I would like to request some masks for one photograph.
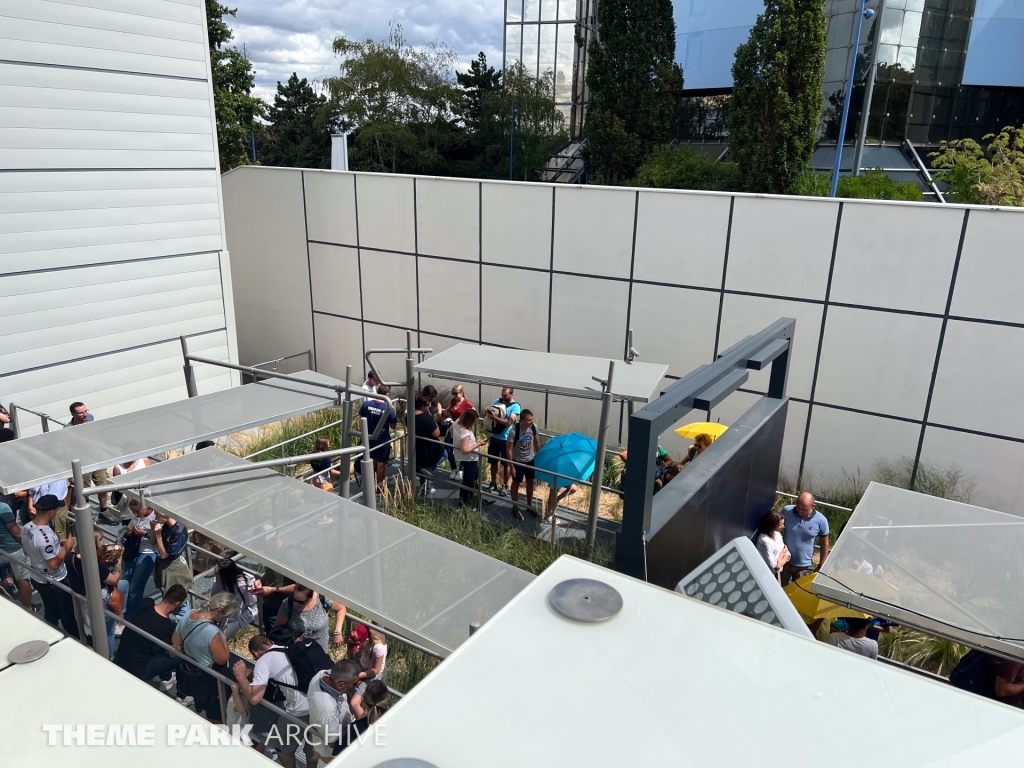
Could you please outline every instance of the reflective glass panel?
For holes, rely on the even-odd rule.
[[[904,15],[904,21],[902,30],[900,44],[906,46],[916,46],[918,43],[918,38],[921,30],[922,14],[907,11]]]
[[[576,20],[577,6],[576,0],[558,0],[558,18],[561,20]]]
[[[507,0],[506,13],[506,21],[520,21],[522,18],[522,10],[523,0]]]
[[[540,21],[540,0],[524,0],[524,21]]]
[[[523,43],[522,62],[528,73],[535,77],[537,76],[538,47],[539,25],[523,25]]]
[[[506,27],[505,57],[506,57],[505,65],[510,66],[521,58],[522,29],[522,25],[510,25]]]
[[[557,0],[541,0],[541,21],[551,21],[556,20],[557,10]]]
[[[567,43],[560,38],[565,31],[560,29],[560,37],[556,51],[555,81],[554,85],[556,101],[567,101],[571,99],[572,79],[573,50],[574,46],[571,42]]]

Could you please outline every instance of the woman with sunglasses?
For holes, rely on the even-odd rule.
[[[276,626],[287,626],[295,632],[316,641],[327,653],[329,649],[328,636],[334,645],[343,645],[345,641],[343,628],[347,609],[343,604],[319,594],[309,587],[295,584],[281,587],[262,587],[260,594],[272,594],[277,591],[291,595],[281,603],[276,620]],[[335,611],[334,631],[329,633],[329,611]]]

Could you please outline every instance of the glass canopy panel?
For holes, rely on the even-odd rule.
[[[296,377],[330,385],[323,388],[281,379],[271,379],[85,424],[0,444],[0,488],[4,494],[27,489],[70,476],[72,459],[80,459],[85,473],[142,457],[154,456],[169,450],[324,408],[336,402],[332,388],[345,382],[307,370],[296,373]]]
[[[603,379],[608,376],[609,359],[549,353],[506,349],[468,344],[458,344],[418,364],[416,371],[452,380],[477,381],[491,384],[595,399],[601,397],[601,386],[593,377]],[[646,403],[666,373],[668,366],[650,363],[616,361],[612,390],[616,398]]]
[[[533,579],[533,575],[389,516],[268,469],[255,469],[226,476],[155,486],[146,493],[147,504],[284,574],[340,601],[354,611],[407,638],[447,655],[468,637],[470,622],[485,622]],[[132,472],[131,481],[247,464],[243,459],[215,449],[208,449]]]
[[[1024,517],[872,483],[843,531],[814,584],[815,591],[832,600],[977,647],[1024,660],[1024,604],[1018,599],[1024,579]]]

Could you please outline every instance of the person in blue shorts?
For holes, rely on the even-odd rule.
[[[514,390],[510,387],[506,387],[501,390],[501,395],[487,410],[487,426],[491,434],[488,449],[490,476],[490,492],[506,497],[510,476],[508,465],[501,460],[506,458],[508,440],[521,412],[521,407],[514,399]],[[501,463],[501,487],[496,485],[498,463]]]

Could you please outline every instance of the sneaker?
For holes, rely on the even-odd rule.
[[[117,623],[115,629],[115,636],[119,637],[122,636],[125,626],[121,623]]]
[[[163,693],[168,693],[174,689],[176,685],[176,674],[172,671],[170,678],[167,680],[161,680],[158,687]]]
[[[497,493],[497,487],[495,483],[491,483],[488,489],[490,493],[495,494]]]
[[[104,507],[99,509],[98,516],[102,521],[110,525],[118,525],[120,522],[120,517],[111,513],[109,508]]]
[[[194,702],[194,698],[191,696],[186,696],[180,700],[182,705],[187,708],[194,710],[195,705]]]
[[[497,495],[501,497],[505,497],[509,494],[508,493],[507,489],[503,486],[497,488]]]
[[[462,481],[462,472],[456,467],[450,472],[449,479],[453,481]]]

